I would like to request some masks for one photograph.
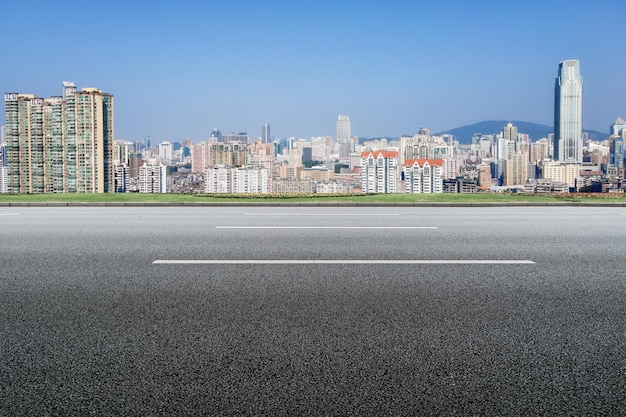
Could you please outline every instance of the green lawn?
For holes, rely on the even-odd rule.
[[[110,193],[106,194],[74,193],[63,194],[60,193],[56,194],[0,194],[0,203],[7,202],[25,202],[34,203],[57,202],[79,203],[136,202],[177,203],[175,202],[191,202],[198,201],[198,198],[193,195],[175,194],[150,194],[128,193]]]
[[[299,203],[303,202],[320,203],[381,203],[385,204],[400,203],[443,203],[447,204],[460,203],[537,203],[552,202],[583,203],[588,202],[599,203],[626,203],[625,195],[593,194],[530,195],[516,194],[381,194],[338,196],[305,196],[301,195],[297,196],[261,195],[257,197],[249,196],[224,196],[218,197],[206,195],[176,194],[147,194],[129,193],[122,194],[0,194],[0,203],[148,203],[245,203]]]

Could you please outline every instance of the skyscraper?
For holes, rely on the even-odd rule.
[[[610,134],[614,136],[619,136],[623,138],[626,138],[626,123],[622,118],[618,118],[610,127]]]
[[[339,114],[337,122],[337,142],[341,144],[347,142],[351,139],[351,126],[349,117],[340,115]]]
[[[73,83],[65,82],[63,86],[63,95],[44,99],[29,94],[5,93],[7,129],[7,181],[8,191],[18,193],[83,192],[91,193],[114,192],[113,145],[113,96],[102,92],[94,88],[87,88],[77,93]]]
[[[559,63],[559,70],[555,85],[555,97],[554,128],[555,132],[554,141],[554,159],[560,162],[578,163],[582,163],[583,156],[582,119],[582,94],[583,82],[580,70],[580,65],[578,60],[566,60]]]
[[[340,158],[347,158],[353,150],[351,140],[351,127],[350,120],[348,116],[339,115],[337,122],[337,143],[339,147],[340,153]]]
[[[616,167],[621,168],[624,166],[625,158],[625,147],[624,143],[626,139],[626,123],[623,119],[619,118],[610,126],[611,135],[609,139],[610,155],[609,163]]]
[[[262,133],[261,137],[264,144],[271,143],[270,126],[270,124],[266,122],[262,124],[261,129]]]
[[[625,152],[624,143],[625,139],[621,136],[614,136],[612,135],[609,140],[610,153],[609,156],[609,163],[614,166],[620,168],[624,167],[624,150]]]
[[[216,128],[212,130],[209,141],[212,142],[221,142],[222,140],[222,135],[219,129]]]

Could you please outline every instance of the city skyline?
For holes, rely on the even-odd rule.
[[[610,23],[606,10],[621,6],[617,1],[583,2],[574,5],[560,1],[512,5],[486,1],[476,5],[450,1],[427,5],[399,2],[382,5],[358,2],[302,4],[276,2],[268,6],[245,1],[236,6],[188,3],[174,9],[158,3],[148,10],[119,2],[80,6],[75,2],[23,4],[16,2],[3,6],[4,33],[27,22],[30,27],[53,28],[54,36],[42,36],[36,29],[6,43],[5,57],[16,57],[0,67],[0,88],[5,92],[33,93],[41,97],[61,95],[60,81],[69,80],[86,87],[97,87],[116,96],[116,138],[133,141],[150,135],[154,141],[206,140],[214,127],[225,133],[248,132],[252,138],[260,137],[259,125],[271,123],[273,137],[334,136],[337,114],[350,115],[353,134],[361,137],[398,136],[417,132],[422,127],[438,132],[484,120],[525,120],[551,126],[553,117],[554,66],[563,60],[578,59],[585,70],[584,128],[602,131],[613,121],[626,113],[626,89],[622,73],[626,58],[613,52],[621,48],[619,33]],[[71,11],[72,21],[83,22],[97,16],[109,29],[83,36],[63,25]],[[513,26],[500,27],[505,17]]]
[[[212,140],[195,145],[188,139],[177,145],[166,140],[152,147],[150,136],[135,142],[114,139],[113,96],[95,88],[77,89],[73,82],[63,82],[63,96],[40,98],[32,94],[5,93],[7,139],[0,146],[0,193],[138,192],[143,193],[196,192],[202,187],[206,193],[350,193],[358,189],[366,193],[424,192],[451,193],[484,192],[504,187],[533,192],[604,191],[624,190],[624,154],[625,122],[619,117],[611,126],[612,136],[606,141],[582,141],[582,80],[578,60],[560,62],[555,85],[555,141],[545,138],[532,142],[529,133],[519,133],[519,127],[508,121],[498,135],[475,134],[469,147],[463,146],[450,135],[431,135],[429,129],[421,129],[418,134],[394,139],[371,140],[360,143],[352,136],[350,117],[338,115],[336,142],[331,137],[291,140],[286,144],[268,143],[270,124],[265,122],[261,127],[263,139],[251,142],[248,133],[223,134],[217,129],[212,130]]]

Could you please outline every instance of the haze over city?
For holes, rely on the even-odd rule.
[[[422,127],[438,132],[487,119],[522,120],[552,125],[554,112],[554,83],[558,63],[566,59],[579,59],[584,82],[584,128],[606,132],[610,123],[626,114],[624,71],[623,36],[611,11],[623,9],[623,2],[616,1],[548,2],[531,1],[513,4],[485,0],[471,5],[462,1],[420,2],[269,2],[153,2],[148,6],[139,2],[14,2],[2,4],[3,33],[16,35],[4,44],[4,65],[0,66],[0,91],[30,93],[43,97],[61,94],[61,81],[70,80],[83,87],[96,87],[116,96],[115,137],[131,141],[149,135],[154,141],[192,139],[197,143],[208,138],[213,127],[225,132],[248,132],[251,137],[259,136],[262,122],[271,122],[273,137],[335,136],[337,114],[350,114],[353,134],[364,137],[412,135]]]

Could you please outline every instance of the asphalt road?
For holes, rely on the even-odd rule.
[[[209,207],[45,208],[0,207],[0,415],[490,415],[626,415],[626,208],[592,207],[398,208]],[[165,262],[207,261],[199,264]]]

